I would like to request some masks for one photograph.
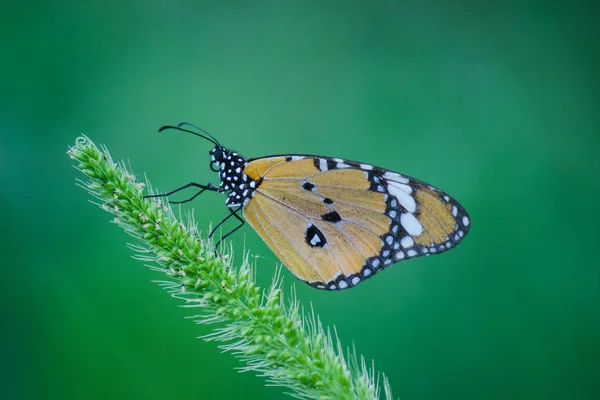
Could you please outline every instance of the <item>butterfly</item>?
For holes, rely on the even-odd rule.
[[[278,155],[249,159],[223,146],[208,132],[185,121],[175,126],[163,126],[159,131],[174,129],[200,136],[216,145],[210,152],[210,169],[219,174],[220,185],[191,183],[164,194],[145,196],[150,197],[169,196],[186,188],[195,187],[199,191],[187,200],[172,203],[184,203],[192,200],[205,191],[213,191],[227,195],[225,202],[230,212],[213,230],[210,235],[230,218],[235,217],[240,224],[220,239],[236,231],[247,221],[284,265],[300,280],[318,289],[339,290],[353,287],[395,263],[420,256],[427,256],[444,252],[456,246],[469,231],[471,222],[468,213],[459,203],[447,194],[427,183],[405,175],[372,165],[343,159],[300,154]]]

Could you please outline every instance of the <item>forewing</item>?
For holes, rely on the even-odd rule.
[[[354,286],[393,263],[410,258],[442,252],[456,245],[469,230],[470,220],[465,210],[451,197],[430,185],[410,177],[369,165],[340,159],[298,155],[269,157],[251,160],[243,171],[259,183],[243,211],[247,220],[277,256],[295,276],[317,288],[333,290],[343,289]]]

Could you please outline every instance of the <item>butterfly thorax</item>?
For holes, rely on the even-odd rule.
[[[246,204],[252,196],[254,190],[257,185],[257,182],[244,173],[244,169],[248,163],[248,160],[236,152],[234,152],[220,146],[216,146],[211,152],[211,166],[215,166],[214,170],[219,172],[220,184],[219,191],[227,194],[226,205],[229,207],[238,207]]]

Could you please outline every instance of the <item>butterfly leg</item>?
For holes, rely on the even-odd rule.
[[[189,202],[193,200],[198,196],[205,191],[211,191],[218,192],[219,188],[215,186],[211,183],[208,183],[208,185],[203,185],[196,183],[192,182],[188,184],[167,193],[161,194],[151,195],[147,195],[143,198],[150,198],[167,197],[190,187],[195,187],[201,189],[191,197],[185,200],[179,201],[169,201],[170,204],[180,204]]]
[[[237,213],[241,210],[243,206],[240,206],[234,210],[229,208],[231,214],[226,217],[218,224],[212,230],[209,234],[209,238],[213,236],[217,229],[231,217],[235,217],[239,221],[239,225],[227,233],[216,243],[215,248],[219,248],[218,247],[224,239],[236,231],[243,226],[245,222]]]

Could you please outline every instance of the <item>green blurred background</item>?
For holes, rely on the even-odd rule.
[[[320,292],[300,283],[296,289],[303,305],[311,303],[326,325],[335,325],[344,345],[352,345],[388,376],[395,396],[405,399],[478,399],[483,398],[600,399],[599,205],[600,187],[600,80],[598,8],[593,2],[471,1],[341,2],[103,1],[82,0],[0,5],[0,208],[2,212],[1,375],[3,399],[202,398],[287,398],[281,388],[265,387],[263,379],[234,371],[242,364],[197,337],[210,331],[183,318],[191,313],[150,280],[163,278],[132,259],[124,244],[131,241],[74,181],[81,177],[64,152],[81,132],[109,148],[116,159],[128,159],[138,176],[145,174],[160,191],[217,178],[208,168],[209,143],[177,132],[156,133],[157,127],[187,119],[211,131],[223,143],[250,157],[291,152],[329,155],[376,164],[426,180],[455,196],[471,214],[474,228],[460,247],[439,257],[423,258],[400,264],[349,292]],[[240,252],[245,246],[258,256],[258,283],[268,285],[277,260],[248,225],[231,238]],[[222,196],[208,193],[192,205],[201,228],[227,215]],[[285,285],[295,282],[286,270]]]

